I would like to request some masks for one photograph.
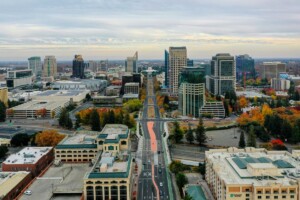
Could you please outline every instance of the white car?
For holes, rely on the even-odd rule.
[[[33,193],[29,190],[27,190],[23,193],[26,195],[31,195]]]
[[[164,186],[163,185],[162,181],[161,183],[160,181],[160,187]]]

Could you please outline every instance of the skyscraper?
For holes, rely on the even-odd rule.
[[[42,68],[41,57],[32,57],[28,58],[28,69],[31,69],[33,74],[37,77],[41,77],[42,75]]]
[[[236,56],[236,81],[241,83],[242,81],[243,83],[244,78],[247,79],[255,79],[256,74],[255,72],[254,63],[254,59],[252,59],[249,55],[245,54],[246,55],[242,55]]]
[[[53,76],[55,77],[57,74],[57,64],[55,56],[45,56],[44,61],[43,70],[45,78],[46,77]]]
[[[84,70],[85,66],[84,61],[82,57],[82,55],[75,55],[73,60],[73,64],[72,68],[73,70],[72,77],[75,78],[79,78],[83,79],[85,77]]]
[[[199,117],[199,111],[202,106],[204,106],[205,102],[205,70],[204,68],[196,67],[185,67],[180,71],[179,76],[179,81],[180,85],[178,93],[179,93],[179,113],[180,111],[183,116],[191,115],[195,117]]]
[[[286,65],[285,63],[277,62],[263,62],[259,67],[259,76],[263,79],[279,78],[279,73],[285,73],[286,71]]]
[[[169,53],[166,49],[165,51],[165,85],[168,89],[169,85]]]
[[[137,69],[138,71],[137,66],[138,56],[138,52],[135,52],[134,56],[132,57],[127,57],[127,59],[125,61],[125,71],[128,72],[136,73],[138,72]]]
[[[179,85],[178,78],[179,72],[182,68],[187,66],[187,51],[186,47],[169,47],[169,84],[171,96],[172,95],[178,96],[178,89]]]
[[[211,64],[211,72],[210,76],[206,77],[210,80],[207,81],[208,83],[207,87],[212,94],[217,95],[224,95],[226,91],[234,90],[235,92],[235,85],[236,81],[235,74],[235,62],[234,57],[227,53],[221,53],[214,56],[212,57]]]

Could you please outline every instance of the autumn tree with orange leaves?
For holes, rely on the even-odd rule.
[[[248,106],[248,104],[247,100],[244,96],[240,97],[239,102],[239,104],[240,108],[244,108]]]
[[[35,138],[35,142],[37,145],[38,146],[56,146],[63,138],[64,140],[65,135],[60,134],[55,130],[45,130],[40,133],[37,134]]]

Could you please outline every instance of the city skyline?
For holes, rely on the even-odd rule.
[[[126,2],[118,0],[110,1],[84,0],[56,2],[47,1],[42,3],[36,0],[21,1],[14,0],[1,2],[2,11],[0,15],[2,30],[0,34],[0,61],[23,60],[35,55],[43,57],[47,55],[54,55],[60,60],[71,60],[75,54],[82,54],[88,60],[97,58],[102,59],[125,59],[133,53],[130,52],[140,51],[140,60],[149,59],[164,59],[164,50],[171,46],[186,46],[189,51],[188,58],[209,58],[218,53],[229,53],[233,55],[248,54],[255,58],[281,58],[285,57],[296,58],[300,56],[300,28],[298,24],[300,20],[300,2],[296,0],[280,1],[273,1],[269,0],[245,2],[234,0],[228,0],[220,2],[190,0],[186,1],[163,1],[153,0],[145,2],[139,0]]]

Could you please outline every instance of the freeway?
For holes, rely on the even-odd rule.
[[[148,74],[147,81],[147,96],[145,100],[142,112],[142,118],[140,121],[141,127],[143,131],[143,147],[141,151],[142,159],[142,168],[141,173],[139,176],[138,191],[138,195],[137,199],[142,200],[159,199],[163,200],[168,199],[175,199],[172,185],[168,168],[167,163],[165,157],[165,153],[163,144],[162,140],[163,130],[163,124],[164,120],[160,119],[159,110],[154,92],[153,83],[153,78]]]

